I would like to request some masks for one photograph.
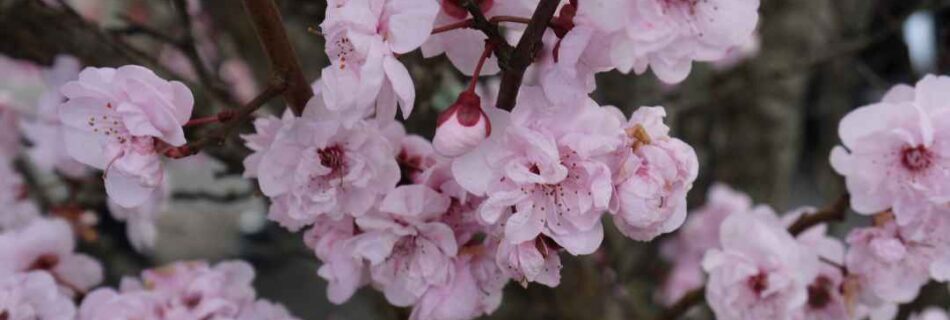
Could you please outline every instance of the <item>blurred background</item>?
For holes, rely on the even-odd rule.
[[[832,171],[828,163],[829,150],[838,143],[837,124],[847,111],[877,100],[895,83],[913,83],[926,74],[950,74],[950,0],[763,0],[757,36],[723,62],[696,64],[687,81],[677,85],[662,84],[650,73],[641,76],[600,73],[594,98],[601,104],[618,106],[628,113],[642,105],[665,105],[674,134],[695,147],[700,157],[700,176],[690,195],[690,206],[701,206],[709,184],[721,181],[749,194],[756,203],[769,204],[781,212],[803,205],[824,206],[842,194],[843,180]],[[252,181],[241,178],[241,160],[246,151],[236,137],[208,155],[172,163],[172,199],[160,219],[158,243],[152,252],[134,253],[124,236],[124,227],[102,214],[100,239],[83,245],[82,249],[104,259],[110,284],[143,268],[181,259],[246,259],[256,266],[259,295],[285,304],[294,314],[305,319],[398,319],[409,313],[388,306],[379,293],[367,288],[341,307],[332,305],[326,299],[324,282],[316,275],[317,261],[303,245],[298,234],[292,234],[265,220],[267,205]],[[228,77],[267,80],[269,66],[241,2],[233,0],[197,0],[188,2],[188,17],[181,17],[172,0],[67,0],[68,8],[42,4],[37,0],[0,0],[0,65],[16,63],[11,58],[49,66],[60,53],[74,54],[86,65],[111,66],[135,63],[201,80],[185,57],[192,53],[168,41],[186,36],[188,23],[194,31],[195,50],[226,90],[255,92],[253,81],[235,82]],[[655,301],[655,289],[664,277],[666,266],[656,251],[661,239],[647,244],[628,240],[610,227],[602,251],[587,257],[566,257],[559,288],[508,286],[502,306],[491,319],[649,319],[662,309]],[[450,104],[467,82],[443,56],[424,60],[418,52],[399,57],[411,71],[417,90],[417,107],[406,125],[409,132],[431,137],[438,112]],[[324,20],[325,0],[277,0],[308,80],[316,80],[327,61],[321,36],[309,31]],[[950,305],[947,286],[926,286],[919,300],[902,308],[901,317],[928,304]],[[27,102],[36,93],[2,66],[0,91]],[[191,86],[197,95],[196,113],[213,114],[220,106],[199,88]],[[85,204],[105,210],[94,183],[75,187],[90,190],[81,197]],[[838,231],[867,222],[851,214],[848,221],[833,228]],[[700,319],[712,317],[701,309],[688,316]],[[268,106],[274,114],[284,108],[279,102]],[[65,190],[51,190],[53,197],[65,194]],[[41,181],[57,179],[40,176]]]

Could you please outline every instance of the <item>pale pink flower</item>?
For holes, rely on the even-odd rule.
[[[170,196],[167,185],[163,185],[155,192],[151,193],[148,199],[143,203],[135,207],[127,208],[117,204],[111,200],[107,203],[110,213],[115,219],[125,222],[126,226],[126,235],[135,250],[142,252],[152,248],[157,240],[157,230],[155,224],[156,219],[161,212],[165,210]]]
[[[611,206],[615,224],[623,234],[635,240],[648,241],[661,234],[670,232],[682,225],[686,217],[686,195],[698,175],[698,160],[693,148],[680,140],[669,136],[669,128],[662,122],[666,111],[661,107],[640,107],[631,117],[626,127],[627,136],[625,148],[621,149],[618,153],[620,163],[614,174],[614,202]]]
[[[259,86],[256,81],[253,73],[249,66],[245,61],[238,59],[230,59],[223,62],[219,71],[221,79],[230,85],[232,94],[239,102],[246,103],[252,101],[259,92]]]
[[[526,287],[529,282],[536,282],[551,287],[557,287],[560,282],[560,271],[562,267],[557,247],[546,237],[541,236],[531,240],[516,244],[512,244],[505,240],[500,241],[497,247],[496,262],[499,268],[509,277]]]
[[[27,320],[32,319],[55,320],[74,320],[76,313],[76,308],[70,296],[61,293],[55,280],[48,273],[39,271],[0,275],[0,318],[12,320]]]
[[[328,282],[327,297],[332,303],[341,304],[349,299],[356,291],[360,287],[368,283],[367,270],[366,266],[355,251],[358,232],[356,224],[352,217],[345,216],[335,220],[327,216],[323,216],[304,234],[304,241],[314,252],[323,264],[318,269],[317,274]]]
[[[805,305],[795,314],[799,319],[830,320],[849,318],[849,309],[843,291],[845,281],[843,271],[845,256],[845,247],[842,241],[827,235],[827,224],[819,224],[800,233],[796,238],[801,245],[818,256],[821,260],[817,276],[808,284],[808,299]],[[792,225],[804,215],[815,213],[816,209],[809,207],[803,207],[783,215],[782,220],[786,226]]]
[[[673,83],[682,81],[690,73],[692,61],[713,61],[723,58],[731,49],[742,45],[751,37],[758,20],[759,0],[710,0],[706,1],[684,0],[635,0],[618,2],[604,1],[594,1],[611,6],[602,7],[600,12],[607,16],[601,20],[612,22],[604,28],[618,27],[612,21],[623,20],[619,26],[622,33],[615,38],[611,51],[613,62],[622,71],[634,70],[638,74],[645,72],[648,67],[664,82]]]
[[[182,146],[186,143],[182,127],[190,117],[194,101],[190,90],[181,83],[161,79],[148,69],[137,66],[125,66],[117,69],[107,68],[86,68],[81,72],[77,81],[71,81],[62,87],[61,92],[68,100],[59,107],[60,118],[64,126],[66,148],[70,156],[83,163],[105,171],[106,190],[111,200],[124,207],[134,207],[143,204],[163,182],[163,171],[158,145]]]
[[[703,260],[703,269],[709,273],[709,281],[706,287],[706,298],[718,319],[793,319],[793,313],[808,302],[808,285],[816,278],[820,266],[818,256],[800,244],[788,232],[771,209],[767,207],[758,207],[751,212],[731,214],[722,224],[720,234],[721,249],[709,250]]]
[[[351,127],[345,127],[336,113],[326,110],[322,105],[322,101],[318,95],[311,100],[302,117],[284,123],[273,142],[261,157],[257,174],[262,192],[273,200],[268,216],[285,227],[294,230],[313,223],[318,216],[329,214],[337,217],[346,214],[357,216],[364,214],[376,203],[378,198],[393,188],[399,180],[400,173],[395,158],[395,149],[381,133],[376,122],[362,120],[354,123]]]
[[[466,254],[455,259],[450,271],[449,281],[442,285],[430,288],[420,299],[413,308],[409,319],[416,320],[463,320],[472,319],[492,313],[499,305],[501,301],[502,289],[508,280],[500,272],[498,268],[487,254],[483,252],[474,256]]]
[[[27,184],[24,183],[22,176],[14,169],[11,159],[6,159],[0,156],[0,208],[4,208],[0,214],[0,231],[11,230],[24,226],[39,216],[39,208],[33,203],[29,197]]]
[[[491,123],[488,116],[482,109],[482,104],[479,97],[473,93],[465,91],[460,94],[457,101],[439,115],[436,129],[432,144],[436,152],[447,157],[456,157],[468,152],[475,148],[491,134]]]
[[[262,300],[257,300],[252,284],[254,272],[250,265],[242,261],[225,261],[212,266],[205,262],[179,262],[161,268],[144,271],[140,279],[124,278],[118,291],[110,288],[104,288],[91,292],[80,306],[80,320],[107,319],[276,319],[294,319],[281,307]]]
[[[921,312],[913,314],[910,316],[909,320],[950,320],[950,315],[947,310],[937,307],[929,307]]]
[[[9,231],[0,235],[0,277],[22,272],[39,271],[46,271],[51,275],[65,292],[74,293],[78,291],[85,291],[100,283],[103,278],[102,266],[92,257],[74,252],[76,245],[73,232],[70,226],[66,221],[57,219],[36,219],[28,225],[20,229]]]
[[[660,300],[665,304],[672,304],[679,300],[683,295],[691,290],[699,288],[704,284],[705,280],[701,265],[702,258],[706,251],[710,249],[719,248],[719,233],[722,222],[731,214],[746,212],[752,209],[752,201],[748,195],[732,189],[725,184],[715,183],[708,190],[706,204],[690,212],[685,223],[672,239],[662,242],[660,252],[661,256],[673,264],[672,269],[664,282]]]
[[[483,50],[486,37],[483,33],[477,30],[463,28],[433,35],[420,47],[425,58],[437,56],[444,53],[454,66],[465,75],[472,75],[478,60]],[[530,15],[533,8],[529,8],[528,1],[518,0],[480,0],[476,1],[486,18],[491,18],[497,16],[515,16],[526,17]],[[463,8],[458,0],[436,0],[441,3],[441,8],[435,20],[435,26],[443,26],[462,21],[470,17],[470,13]],[[486,62],[480,74],[491,75],[499,71],[496,58],[490,57]]]
[[[356,253],[371,263],[371,274],[374,285],[381,289],[390,303],[399,306],[413,305],[429,288],[445,284],[449,279],[453,258],[458,252],[458,246],[452,229],[438,220],[446,211],[450,204],[450,198],[422,185],[409,185],[399,187],[390,192],[379,204],[379,212],[357,218],[356,222],[363,232],[356,246]]]
[[[851,207],[861,214],[875,214],[889,209],[893,211],[899,225],[904,226],[924,219],[937,206],[945,204],[950,197],[950,156],[950,108],[946,103],[950,89],[950,77],[927,76],[914,87],[903,85],[896,86],[887,93],[881,102],[856,109],[843,118],[838,129],[843,145],[833,149],[830,158],[833,168],[845,177],[848,191],[851,195]]]
[[[326,50],[332,64],[322,70],[321,80],[323,99],[328,109],[335,111],[356,110],[347,114],[362,116],[372,113],[372,107],[376,105],[376,117],[383,119],[392,118],[396,112],[396,104],[400,106],[404,119],[411,113],[415,98],[415,89],[407,69],[396,59],[395,55],[409,52],[419,47],[429,37],[439,5],[433,0],[395,0],[349,1],[337,0],[330,3],[327,10],[327,18],[320,26],[327,40]],[[361,117],[344,119],[347,124]]]
[[[246,178],[257,178],[258,174],[257,171],[263,156],[276,139],[278,133],[283,127],[292,125],[295,118],[292,112],[287,108],[281,118],[271,115],[256,118],[253,122],[255,132],[250,134],[242,134],[241,137],[245,142],[245,146],[253,152],[242,161],[245,168],[243,175]]]
[[[851,231],[847,238],[847,242],[850,246],[846,256],[846,265],[850,274],[858,279],[864,296],[862,299],[872,301],[880,299],[886,302],[903,303],[912,301],[918,294],[921,287],[929,281],[929,265],[932,260],[931,253],[927,246],[905,240],[900,233],[899,227],[892,220],[880,226],[855,229]]]
[[[601,108],[589,98],[566,105],[551,105],[539,88],[526,87],[519,95],[518,105],[511,116],[509,126],[507,119],[492,119],[493,131],[498,131],[478,148],[454,161],[452,170],[458,183],[472,194],[487,196],[479,209],[482,220],[489,224],[502,223],[504,230],[504,240],[512,245],[531,241],[543,233],[572,254],[576,255],[592,253],[599,246],[604,234],[600,218],[609,205],[612,191],[611,171],[604,159],[621,144],[620,120],[611,108]]]

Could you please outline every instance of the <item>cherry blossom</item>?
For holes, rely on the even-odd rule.
[[[804,231],[795,238],[803,246],[818,256],[821,260],[817,275],[807,286],[808,298],[806,304],[795,314],[802,319],[849,319],[849,307],[844,290],[845,275],[842,268],[845,260],[845,247],[842,241],[827,235],[828,224],[819,224]],[[810,207],[802,207],[783,215],[782,220],[786,226],[790,226],[800,219],[804,214],[812,214],[818,210]]]
[[[664,283],[660,301],[666,304],[673,304],[687,292],[701,287],[705,281],[701,263],[704,254],[708,250],[720,247],[719,241],[720,237],[719,232],[722,223],[730,214],[748,212],[752,207],[752,202],[749,196],[730,188],[726,184],[717,183],[710,187],[704,205],[691,211],[683,227],[670,239],[661,244],[661,255],[673,264],[672,269]]]
[[[283,127],[292,125],[294,118],[293,114],[289,109],[284,112],[283,116],[279,118],[275,116],[267,116],[256,118],[253,122],[255,132],[250,134],[244,134],[240,136],[245,142],[245,146],[253,152],[249,155],[242,161],[245,169],[243,175],[246,178],[257,178],[258,174],[257,171],[263,156],[276,139],[278,133]]]
[[[327,214],[337,216],[345,214],[359,216],[369,211],[379,198],[393,188],[399,180],[399,169],[394,157],[396,153],[388,140],[382,136],[376,122],[360,120],[348,128],[341,123],[339,115],[324,108],[320,96],[312,98],[302,117],[284,123],[273,142],[262,155],[257,170],[258,179],[262,192],[273,200],[268,216],[288,229],[297,230],[314,222],[317,217]]]
[[[130,318],[145,319],[281,319],[296,319],[287,314],[283,308],[265,301],[256,299],[256,295],[251,283],[254,277],[254,272],[250,265],[242,261],[227,261],[218,263],[212,266],[205,262],[179,262],[161,268],[143,271],[141,279],[125,278],[119,289],[103,288],[93,291],[85,298],[80,306],[79,319],[126,319]]]
[[[452,171],[460,185],[473,194],[487,196],[479,210],[482,219],[490,224],[501,223],[504,227],[504,240],[511,244],[523,243],[544,234],[574,255],[593,253],[603,239],[603,228],[600,222],[601,214],[608,208],[612,191],[611,172],[605,160],[608,154],[620,145],[620,121],[610,108],[600,108],[589,98],[569,105],[550,105],[539,88],[524,88],[519,96],[518,105],[511,115],[510,124],[506,119],[492,120],[493,131],[498,130],[498,137],[491,137],[477,149],[454,162]]]
[[[156,191],[150,194],[148,199],[142,204],[131,208],[127,208],[110,201],[107,203],[110,213],[117,220],[126,222],[126,234],[129,240],[135,249],[141,252],[153,247],[157,239],[157,230],[155,224],[158,215],[164,210],[170,195],[165,184]]]
[[[358,240],[356,252],[371,264],[371,274],[374,285],[380,287],[389,302],[398,306],[407,306],[413,304],[431,287],[445,284],[449,279],[452,261],[458,252],[458,244],[450,227],[436,220],[449,209],[450,198],[422,185],[400,186],[392,191],[380,202],[378,214],[370,214],[356,219],[357,225],[366,232]]]
[[[0,314],[1,318],[15,320],[26,319],[71,320],[75,318],[76,307],[69,296],[61,294],[56,282],[50,274],[40,271],[34,271],[0,276]]]
[[[75,159],[85,164],[105,171],[106,191],[112,201],[121,206],[130,208],[142,205],[162,185],[164,173],[160,155],[162,145],[180,146],[186,143],[182,127],[190,117],[194,101],[190,90],[181,83],[161,79],[148,69],[137,66],[125,66],[117,69],[107,68],[86,68],[79,75],[78,80],[64,84],[60,92],[68,99],[58,109],[63,126],[67,152]]]
[[[508,279],[501,274],[497,267],[486,252],[477,252],[472,254],[466,254],[455,259],[450,271],[449,279],[445,284],[431,288],[423,295],[413,309],[409,319],[415,320],[471,319],[492,313],[501,303],[502,290]]]
[[[369,279],[365,276],[367,268],[355,250],[358,232],[356,224],[352,217],[345,216],[335,220],[327,216],[322,216],[314,226],[305,233],[304,240],[308,247],[314,250],[315,254],[323,263],[316,273],[328,282],[327,296],[330,301],[336,304],[340,304],[348,300],[356,291],[360,287],[368,283]]]
[[[523,286],[527,286],[529,282],[536,282],[551,287],[557,287],[560,282],[561,261],[555,245],[546,237],[538,237],[534,239],[513,245],[507,241],[501,241],[497,246],[496,262],[505,274],[519,283]]]
[[[28,198],[27,187],[24,182],[22,177],[14,168],[11,160],[0,158],[0,206],[3,210],[0,214],[0,231],[9,230],[21,227],[27,224],[39,216],[39,210],[35,204]]]
[[[25,227],[0,234],[0,276],[6,276],[22,272],[41,271],[48,272],[62,289],[71,293],[81,293],[86,291],[101,282],[103,278],[102,266],[94,259],[86,255],[74,252],[76,245],[72,229],[66,221],[57,219],[36,219]]]
[[[661,234],[670,232],[682,225],[686,217],[686,194],[691,188],[698,174],[698,160],[694,150],[681,140],[669,137],[669,129],[662,121],[666,111],[661,107],[641,107],[633,114],[625,127],[627,133],[626,146],[620,153],[620,165],[615,171],[614,183],[615,187],[614,202],[611,206],[615,224],[623,234],[635,240],[648,241]]]
[[[320,26],[327,40],[326,52],[333,64],[323,69],[321,77],[322,96],[327,108],[333,111],[352,110],[348,114],[356,115],[343,120],[348,124],[371,113],[375,105],[377,117],[385,119],[394,117],[397,103],[405,118],[411,113],[415,98],[415,89],[407,69],[394,56],[406,53],[419,47],[430,34],[438,9],[438,4],[431,0],[377,0],[373,1],[333,1],[328,7],[327,18]]]
[[[62,124],[57,114],[58,107],[65,100],[59,89],[63,84],[77,79],[80,67],[78,60],[70,56],[57,56],[52,67],[43,71],[43,76],[47,89],[40,97],[37,103],[35,117],[23,119],[21,126],[24,137],[31,142],[32,146],[28,151],[29,159],[40,169],[46,171],[56,171],[70,177],[76,178],[84,176],[88,170],[85,166],[72,158],[67,154],[64,140]]]
[[[947,310],[935,307],[931,307],[926,309],[919,313],[916,313],[910,316],[909,320],[946,320],[950,319],[950,315]]]
[[[681,82],[690,73],[692,61],[713,61],[721,59],[731,50],[746,43],[752,36],[758,20],[759,0],[710,0],[706,1],[686,0],[636,0],[619,2],[603,1],[593,2],[611,5],[599,7],[597,12],[602,14],[601,25],[607,29],[619,28],[620,35],[615,38],[610,54],[615,65],[622,71],[634,70],[638,74],[642,74],[649,67],[660,80],[670,83]]]
[[[751,212],[731,214],[722,224],[720,234],[721,249],[710,249],[703,259],[703,269],[710,274],[706,292],[707,300],[718,318],[729,319],[793,319],[792,314],[808,302],[808,287],[816,277],[820,266],[818,256],[799,243],[785,229],[773,211],[767,207],[758,207]]]
[[[946,203],[950,196],[950,186],[946,185],[950,178],[950,159],[946,156],[950,147],[950,109],[946,103],[950,85],[950,77],[927,76],[914,87],[899,85],[891,89],[880,102],[856,109],[843,118],[838,129],[843,145],[833,149],[830,160],[834,169],[844,177],[851,197],[851,207],[861,214],[874,214],[891,209],[896,217],[898,224],[904,226],[925,220],[935,207]]]
[[[470,92],[463,92],[455,103],[441,113],[437,121],[437,128],[432,142],[436,151],[443,156],[452,157],[459,156],[475,148],[491,134],[491,123],[489,117],[482,109],[482,104],[478,96]]]
[[[850,273],[857,278],[863,292],[862,299],[868,301],[870,305],[876,305],[878,300],[882,300],[886,302],[905,303],[913,300],[918,294],[920,288],[929,281],[929,265],[932,259],[931,253],[927,246],[904,240],[900,233],[900,229],[894,221],[890,220],[882,225],[874,227],[853,229],[847,237],[847,242],[850,246],[846,258],[846,265]]]

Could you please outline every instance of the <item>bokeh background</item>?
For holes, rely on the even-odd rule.
[[[770,204],[781,212],[803,205],[823,206],[842,194],[843,181],[828,166],[829,150],[838,143],[837,125],[844,113],[875,100],[896,83],[913,83],[927,73],[950,74],[950,0],[762,0],[758,36],[727,62],[695,64],[689,79],[678,85],[661,84],[653,75],[600,74],[594,98],[601,104],[618,106],[628,113],[642,105],[664,105],[675,134],[698,150],[701,174],[690,195],[690,206],[701,205],[709,184],[721,181],[750,194],[756,203]],[[110,285],[147,267],[182,259],[246,259],[257,267],[259,295],[284,303],[295,314],[306,319],[404,319],[407,311],[389,307],[379,293],[365,288],[342,307],[327,303],[324,282],[316,276],[317,260],[301,243],[300,235],[287,232],[263,218],[267,205],[253,182],[240,178],[240,161],[246,151],[236,137],[207,155],[173,163],[171,201],[159,220],[159,242],[153,252],[137,253],[131,250],[121,225],[100,214],[100,238],[81,247],[105,261]],[[0,52],[4,60],[21,59],[48,66],[57,54],[73,54],[87,65],[111,66],[135,63],[173,72],[189,66],[174,65],[176,51],[160,38],[179,39],[188,30],[170,0],[68,0],[75,13],[42,5],[36,0],[0,0]],[[502,306],[491,319],[649,319],[662,309],[655,303],[655,289],[662,280],[667,266],[657,253],[657,243],[631,242],[609,227],[602,251],[582,258],[566,257],[562,283],[558,288],[508,286]],[[244,61],[258,80],[268,79],[268,64],[240,0],[197,0],[189,4],[201,9],[190,21],[197,31],[198,51],[210,69],[221,71],[228,61]],[[410,132],[431,137],[438,112],[449,105],[467,82],[444,57],[425,59],[417,52],[399,57],[411,71],[417,90],[417,106],[406,126]],[[323,50],[323,38],[309,30],[324,20],[325,0],[277,0],[308,80],[315,80],[328,62]],[[929,285],[918,300],[902,308],[901,317],[930,304],[950,305],[950,295],[945,285]],[[100,184],[78,185],[83,203],[105,213]],[[25,100],[38,93],[14,86],[16,74],[0,74],[0,91]],[[212,114],[220,107],[198,88],[192,87],[197,95],[197,114]],[[846,222],[835,226],[836,232],[867,222],[851,214]],[[700,308],[687,316],[699,319],[712,317]],[[277,113],[284,108],[278,100],[265,111]],[[63,196],[65,185],[51,189],[52,196]],[[57,181],[53,176],[38,176],[39,181]]]

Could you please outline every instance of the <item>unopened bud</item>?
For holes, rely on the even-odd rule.
[[[467,91],[460,94],[456,102],[446,110],[439,115],[435,136],[433,140],[433,145],[436,152],[446,157],[455,157],[463,154],[475,148],[490,135],[491,129],[490,120],[481,108],[480,98],[475,94]]]

